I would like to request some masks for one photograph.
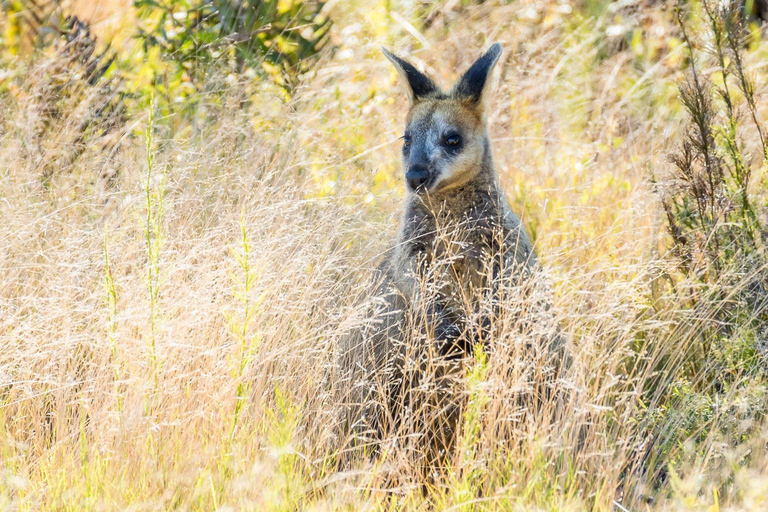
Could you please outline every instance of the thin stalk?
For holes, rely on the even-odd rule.
[[[250,265],[250,245],[248,237],[244,209],[240,219],[240,246],[239,253],[234,254],[239,267],[241,281],[236,285],[240,288],[236,293],[240,301],[241,313],[239,324],[230,323],[240,346],[240,358],[236,369],[237,389],[235,406],[230,434],[230,438],[234,438],[235,433],[245,401],[246,385],[243,378],[245,371],[253,356],[257,345],[249,337],[248,329],[253,312],[250,296],[255,280],[255,276]]]
[[[123,408],[122,396],[120,386],[121,371],[116,337],[117,327],[117,298],[116,287],[110,261],[108,235],[105,229],[104,238],[104,282],[106,295],[107,313],[108,324],[107,329],[108,339],[110,347],[115,392],[116,396],[118,412],[122,414]]]
[[[233,365],[233,376],[237,384],[235,398],[235,402],[228,437],[224,444],[223,465],[225,471],[229,471],[228,463],[230,458],[231,446],[235,438],[241,418],[246,406],[250,387],[245,378],[247,368],[253,360],[261,340],[258,333],[252,334],[249,329],[252,318],[263,300],[263,296],[252,301],[251,295],[257,276],[252,267],[251,254],[251,247],[248,235],[245,212],[243,208],[240,218],[240,238],[237,247],[231,251],[236,264],[236,271],[231,274],[231,284],[234,297],[238,303],[239,312],[228,313],[227,318],[230,329],[237,343],[239,353]]]
[[[153,184],[154,159],[153,150],[153,111],[150,107],[148,124],[145,133],[147,171],[145,177],[145,183],[146,217],[144,229],[147,258],[147,265],[145,278],[147,287],[150,310],[150,325],[147,344],[150,365],[156,390],[159,384],[157,346],[158,328],[160,312],[159,300],[160,296],[160,253],[162,242],[163,200],[164,193],[162,179],[157,185]]]

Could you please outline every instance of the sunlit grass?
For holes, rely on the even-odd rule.
[[[0,94],[0,510],[392,510],[432,508],[450,510],[764,510],[768,502],[764,374],[743,364],[755,344],[735,331],[726,374],[731,384],[714,400],[698,391],[717,384],[682,378],[720,304],[703,301],[690,308],[672,291],[663,214],[649,178],[666,172],[684,120],[676,93],[684,61],[671,13],[656,7],[637,13],[563,3],[377,3],[373,6],[339,2],[332,10],[335,52],[326,52],[291,95],[258,77],[211,77],[227,85],[225,94],[200,96],[195,116],[161,116],[150,101],[137,101],[115,147],[88,144],[77,162],[43,180],[44,169],[75,143],[77,104],[67,117],[46,121],[44,94],[52,94],[48,64],[13,68]],[[360,301],[369,287],[369,274],[394,239],[403,192],[398,143],[406,104],[395,74],[378,52],[381,44],[391,45],[446,84],[496,39],[506,47],[488,114],[501,183],[534,239],[555,293],[554,312],[574,351],[567,403],[550,402],[541,415],[526,415],[512,400],[527,375],[512,326],[501,321],[496,348],[476,351],[457,383],[466,402],[455,452],[438,480],[426,479],[403,444],[391,443],[382,458],[346,457],[351,441],[340,437],[333,388],[337,345],[343,335],[366,321]],[[161,65],[126,34],[132,27],[133,11],[122,7],[103,13],[97,34],[118,44],[122,65],[137,67],[128,90],[141,92],[150,87],[149,67]],[[762,84],[765,43],[754,42],[747,67]],[[83,17],[100,3],[71,2]],[[762,205],[765,168],[753,183]],[[700,284],[684,281],[677,287],[698,291]],[[412,35],[415,26],[430,46]]]

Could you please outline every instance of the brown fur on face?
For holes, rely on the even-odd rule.
[[[484,96],[490,73],[501,53],[501,46],[495,43],[482,57],[477,60],[446,94],[428,77],[420,72],[408,62],[384,50],[385,55],[390,59],[406,82],[410,107],[406,120],[406,128],[403,137],[403,166],[408,190],[418,195],[439,194],[463,185],[485,174],[480,181],[489,182],[494,180],[490,146],[485,125],[484,106]]]
[[[429,186],[422,191],[432,194],[441,194],[466,183],[475,178],[483,171],[492,172],[490,148],[482,107],[466,100],[450,97],[434,99],[425,99],[412,104],[406,118],[406,132],[411,138],[411,147],[417,143],[426,156],[430,172],[434,174]],[[444,145],[445,137],[452,134],[459,135],[461,142],[460,152],[453,152]],[[410,163],[410,152],[403,151],[403,165],[406,170]]]

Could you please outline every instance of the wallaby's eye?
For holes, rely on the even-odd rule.
[[[445,139],[445,145],[452,150],[456,150],[460,148],[461,144],[461,139],[460,135],[454,133],[449,135]]]
[[[405,147],[406,148],[410,147],[411,143],[411,137],[407,135],[402,136],[404,148]]]

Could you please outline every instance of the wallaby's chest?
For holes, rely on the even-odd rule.
[[[503,213],[492,201],[488,200],[483,203],[471,204],[461,209],[453,209],[446,207],[435,209],[414,207],[407,210],[401,242],[408,248],[404,253],[404,257],[413,259],[418,267],[436,279],[440,279],[446,286],[459,285],[463,288],[469,286],[475,288],[484,286],[495,260],[502,256],[508,229],[503,222]]]

